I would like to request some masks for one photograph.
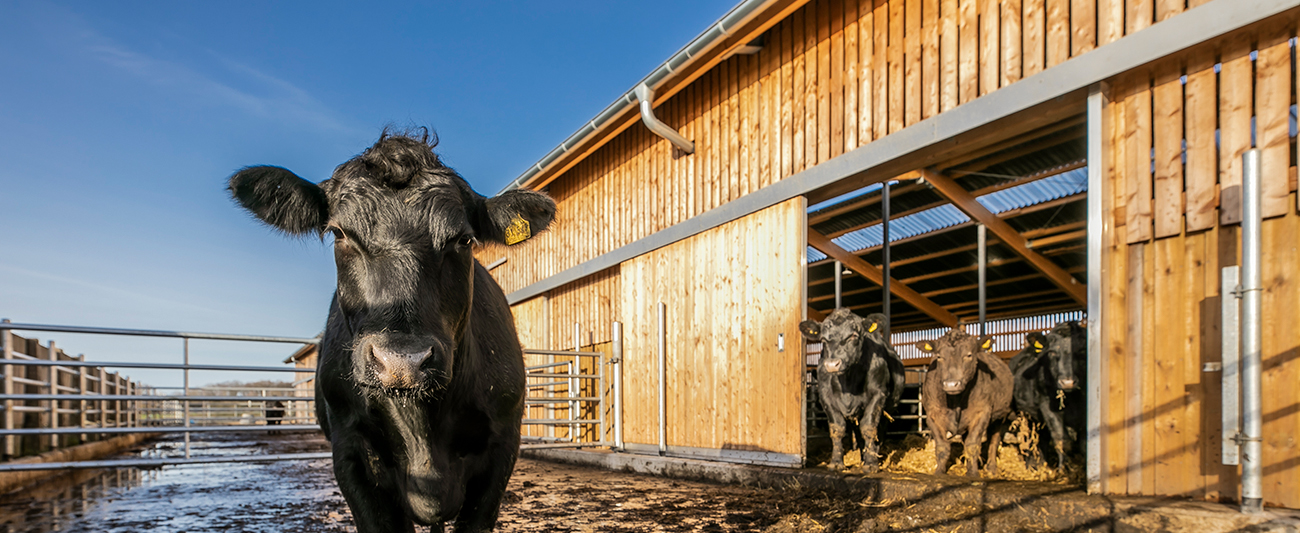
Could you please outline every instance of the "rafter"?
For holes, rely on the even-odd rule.
[[[883,285],[884,276],[882,271],[859,257],[837,245],[824,235],[809,228],[808,235],[808,244],[821,252],[841,261],[848,268],[860,274],[878,285]],[[957,324],[957,317],[929,299],[921,295],[909,287],[891,278],[891,293],[901,298],[908,304],[924,312],[936,320],[943,324],[951,326]]]
[[[1053,283],[1067,293],[1077,302],[1084,305],[1087,303],[1086,286],[1080,283],[1060,266],[1029,248],[1026,239],[1006,222],[977,202],[975,197],[947,176],[933,171],[923,170],[923,176],[939,193],[950,200],[959,209],[975,220],[983,224],[1009,248],[1024,259]]]

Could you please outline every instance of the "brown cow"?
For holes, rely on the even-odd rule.
[[[919,349],[934,356],[922,386],[922,403],[927,416],[927,425],[935,442],[936,474],[946,474],[951,451],[951,441],[964,435],[963,452],[967,461],[967,476],[979,476],[979,460],[985,439],[992,427],[986,471],[990,475],[997,475],[997,449],[1011,405],[1014,380],[1008,364],[987,351],[992,345],[992,336],[976,337],[954,328],[937,341],[923,341],[916,343]]]

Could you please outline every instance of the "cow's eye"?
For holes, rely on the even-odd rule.
[[[469,235],[461,235],[457,240],[457,245],[461,247],[469,247],[473,244],[474,240],[473,236]]]
[[[341,229],[335,226],[328,226],[327,229],[333,237],[336,243],[344,242],[346,238],[345,234],[341,230]]]

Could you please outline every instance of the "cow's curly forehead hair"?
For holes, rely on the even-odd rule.
[[[385,129],[377,142],[362,153],[337,167],[332,177],[321,184],[335,218],[347,218],[362,226],[369,226],[378,222],[370,218],[386,212],[381,206],[385,198],[394,199],[439,218],[450,217],[456,220],[428,220],[429,228],[442,237],[452,236],[464,229],[459,227],[468,221],[462,216],[454,215],[476,207],[483,200],[457,172],[443,164],[434,150],[438,140],[426,127],[396,132]]]

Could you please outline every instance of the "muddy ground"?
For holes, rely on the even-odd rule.
[[[865,492],[820,490],[791,482],[772,488],[726,486],[522,459],[511,481],[498,532],[706,532],[749,531],[777,533],[912,531],[1248,531],[1246,522],[1208,522],[1215,509],[1162,515],[1083,495],[1075,487],[1065,484],[992,481],[977,485],[957,480],[937,484],[933,479],[916,479],[925,487],[920,497],[894,500]],[[76,472],[0,497],[0,532],[157,532],[180,533],[221,532],[354,532],[348,510],[336,487],[327,460],[314,461],[177,466],[154,469],[123,469]],[[194,444],[194,456],[325,451],[325,441],[312,434],[247,434],[204,435]],[[153,442],[133,452],[136,457],[178,454],[179,443],[173,439]]]

